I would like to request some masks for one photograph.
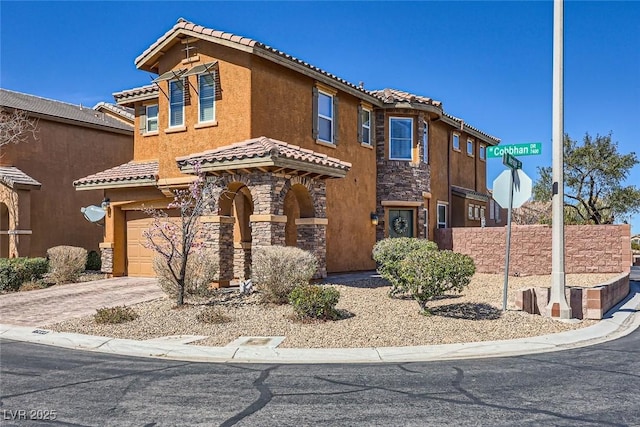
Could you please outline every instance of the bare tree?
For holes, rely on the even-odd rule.
[[[36,141],[38,138],[38,118],[30,117],[28,113],[24,110],[14,109],[13,111],[0,107],[0,147],[4,146],[11,143],[15,144],[28,141],[31,136]]]

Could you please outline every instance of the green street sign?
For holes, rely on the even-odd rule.
[[[491,146],[487,147],[487,158],[501,158],[505,153],[510,155],[517,156],[540,155],[541,153],[542,143],[534,142],[536,143],[515,144],[511,145],[495,146]]]
[[[521,169],[522,167],[522,162],[512,155],[508,153],[505,152],[503,156],[503,164],[507,166],[512,169]]]

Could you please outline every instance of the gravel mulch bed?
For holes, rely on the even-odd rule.
[[[413,299],[388,298],[389,285],[382,279],[363,280],[334,286],[341,294],[337,308],[344,314],[343,319],[335,321],[302,322],[294,318],[292,307],[261,304],[258,292],[248,296],[241,296],[236,288],[218,290],[210,300],[192,301],[183,308],[175,309],[173,299],[163,298],[131,306],[140,315],[135,321],[114,325],[97,325],[91,316],[67,321],[46,327],[52,330],[140,340],[176,335],[202,335],[208,338],[192,343],[196,345],[223,346],[241,336],[286,336],[280,347],[299,348],[329,348],[427,345],[522,338],[566,331],[593,325],[595,320],[565,322],[517,311],[501,312],[503,276],[476,273],[468,287],[460,294],[446,296],[428,303],[433,313],[430,317],[419,314],[419,306]],[[550,276],[529,276],[509,278],[509,301],[513,301],[517,289],[537,286],[550,286]],[[566,275],[567,286],[592,286],[613,279],[617,274]],[[200,312],[214,309],[221,323],[215,324],[203,323],[197,319]]]

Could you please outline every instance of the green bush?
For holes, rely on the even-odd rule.
[[[53,283],[58,284],[73,282],[77,281],[81,273],[84,271],[87,259],[87,252],[84,248],[69,246],[56,246],[47,250],[47,254],[49,261],[50,271],[49,278]]]
[[[205,296],[210,292],[209,285],[218,278],[219,265],[217,252],[205,249],[190,253],[187,263],[185,278],[185,295],[198,296]],[[162,256],[155,256],[153,262],[153,269],[157,276],[159,284],[165,293],[172,297],[178,296],[178,284],[169,270],[167,262]],[[178,271],[179,267],[178,260],[175,260],[175,271]]]
[[[87,255],[87,259],[85,267],[85,270],[92,271],[100,271],[101,269],[101,258],[100,254],[96,251],[94,250],[90,250]]]
[[[437,244],[431,241],[425,239],[409,238],[403,237],[401,238],[386,238],[377,242],[373,249],[373,258],[378,265],[377,270],[382,277],[391,283],[392,287],[390,291],[390,295],[394,295],[408,291],[407,284],[401,276],[399,272],[400,264],[405,257],[412,252],[419,249],[432,250],[438,250]]]
[[[139,317],[138,315],[132,308],[124,306],[115,306],[117,307],[106,308],[102,308],[95,310],[97,311],[94,317],[95,322],[99,324],[117,324],[135,320]]]
[[[253,255],[252,264],[252,281],[255,287],[261,291],[265,301],[280,304],[286,304],[290,293],[297,285],[307,285],[315,273],[318,265],[316,258],[311,253],[295,247],[271,246],[258,248]]]
[[[48,270],[48,261],[44,258],[13,258],[9,259],[0,259],[0,291],[17,291],[24,282],[36,282],[41,280]]]
[[[339,291],[332,287],[316,285],[299,285],[294,288],[289,295],[289,302],[293,307],[296,314],[302,318],[311,318],[331,320],[338,318],[338,313],[335,307],[337,304],[340,296]]]
[[[428,314],[427,302],[436,296],[440,296],[450,291],[455,291],[459,292],[470,283],[471,278],[475,272],[475,264],[469,256],[447,250],[432,250],[424,248],[410,253],[400,264],[399,273],[408,287],[408,290],[420,306],[422,313]]]

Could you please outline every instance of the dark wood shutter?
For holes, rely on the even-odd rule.
[[[146,131],[146,108],[143,104],[138,107],[139,127],[139,133],[143,135]]]
[[[338,104],[339,104],[337,95],[333,96],[333,143],[337,145],[339,140],[339,125],[338,121],[339,121],[338,117],[339,117],[338,113],[339,109],[338,108]]]
[[[318,138],[318,88],[313,86],[312,95],[312,138],[317,141]]]

